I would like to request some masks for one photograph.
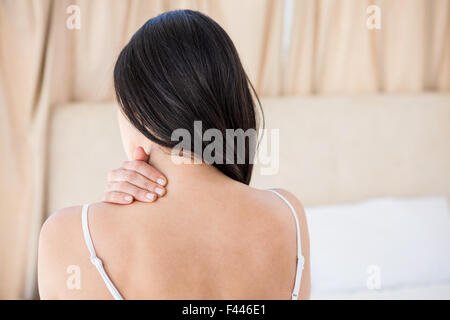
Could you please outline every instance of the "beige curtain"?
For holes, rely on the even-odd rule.
[[[0,151],[2,156],[0,165],[0,298],[36,298],[36,256],[38,233],[41,225],[48,213],[46,208],[47,144],[47,127],[53,106],[72,101],[108,101],[113,99],[112,72],[117,54],[135,30],[149,18],[167,10],[185,8],[199,10],[211,16],[221,24],[234,41],[250,78],[261,95],[273,95],[321,93],[402,92],[450,89],[449,0],[404,0],[388,1],[348,0],[123,0],[0,0]],[[382,26],[380,30],[367,30],[366,24],[368,4],[375,4],[381,7]],[[70,30],[66,26],[67,6],[77,4],[81,11],[81,29]],[[284,4],[291,1],[292,10],[285,10]],[[289,35],[287,48],[282,40],[285,34]]]
[[[443,0],[293,0],[293,19],[289,50],[286,58],[283,77],[280,90],[281,94],[312,94],[398,92],[415,92],[431,90],[446,91],[450,90],[450,1]],[[366,22],[371,15],[365,11],[371,4],[380,7],[381,29],[367,29]]]
[[[270,88],[280,75],[278,68],[277,44],[279,40],[279,24],[281,20],[281,2],[276,0],[161,0],[137,1],[81,0],[77,1],[61,0],[0,0],[0,149],[3,156],[0,165],[1,192],[0,198],[0,298],[36,298],[36,263],[37,241],[40,227],[46,216],[47,136],[47,126],[53,106],[71,101],[108,101],[113,99],[112,72],[115,60],[120,50],[134,32],[148,19],[164,11],[180,8],[188,8],[201,11],[210,15],[220,23],[234,39],[249,74],[258,88]],[[70,15],[65,11],[72,4],[79,5],[81,16],[81,28],[71,30],[66,27],[66,20]]]

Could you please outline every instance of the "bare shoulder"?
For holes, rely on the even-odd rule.
[[[286,216],[285,212],[289,211],[288,205],[278,196],[269,190],[263,190],[259,189],[249,188],[254,196],[253,200],[261,204],[263,206],[269,208],[273,211],[278,212],[283,215]],[[271,189],[279,194],[292,205],[296,213],[298,218],[302,221],[306,221],[306,217],[305,212],[303,205],[299,199],[291,192],[284,189]]]
[[[82,206],[75,206],[69,207],[57,211],[49,216],[41,228],[39,240],[39,248],[42,249],[54,248],[58,247],[69,246],[73,243],[74,238],[81,233],[81,216]],[[47,253],[47,251],[42,251],[42,253]]]
[[[50,254],[55,253],[59,256],[61,255],[58,249],[78,249],[85,251],[81,217],[82,210],[82,206],[74,206],[61,209],[50,215],[41,228],[39,242],[39,255],[40,259],[45,253],[46,258],[51,258]],[[91,229],[92,220],[104,224],[104,230],[108,227],[107,223],[108,217],[112,220],[116,216],[112,214],[118,210],[115,208],[121,206],[101,203],[94,203],[89,206],[89,224]]]
[[[282,189],[273,189],[288,201],[294,209],[299,221],[302,252],[302,254],[305,260],[304,271],[302,275],[300,293],[300,299],[309,299],[310,295],[310,290],[311,286],[310,279],[310,246],[309,233],[306,215],[303,205],[297,197],[292,193],[286,190]]]
[[[74,206],[72,207],[64,208],[50,215],[41,228],[39,240],[39,253],[49,253],[49,251],[40,249],[48,249],[54,247],[63,246],[72,242],[74,233],[80,233],[75,230],[81,229],[81,214],[82,206]]]
[[[43,225],[40,232],[38,258],[38,270],[39,290],[41,298],[46,299],[55,299],[59,297],[58,292],[58,288],[66,281],[67,269],[71,266],[67,259],[68,255],[73,254],[76,249],[75,243],[78,243],[81,236],[81,206],[74,206],[57,211],[48,218]]]
[[[81,219],[81,214],[82,206],[74,206],[72,207],[68,207],[57,211],[50,215],[44,223],[41,229],[40,238],[45,241],[49,237],[57,235],[61,232],[64,227],[72,226],[74,221],[77,219]]]
[[[41,229],[39,242],[38,261],[38,280],[40,299],[81,299],[92,298],[109,299],[110,297],[95,269],[90,262],[90,254],[84,239],[81,218],[82,206],[75,206],[62,209],[54,213],[46,220]],[[110,225],[104,222],[108,212],[112,213],[117,210],[111,205],[95,203],[89,206],[89,226],[91,236],[98,236],[97,229],[106,233],[110,232]],[[98,244],[102,245],[102,241],[96,241],[95,245],[97,250]],[[116,216],[111,213],[111,217]],[[104,232],[102,229],[104,223]],[[101,237],[105,237],[102,233]]]
[[[305,219],[305,211],[303,205],[299,199],[292,193],[284,189],[274,189],[274,191],[275,191],[284,197],[292,206],[296,212],[298,217],[303,219],[304,217]]]

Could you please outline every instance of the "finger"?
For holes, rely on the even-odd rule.
[[[119,192],[130,195],[136,200],[146,202],[152,202],[156,200],[158,196],[154,193],[147,190],[145,190],[141,189],[134,185],[126,181],[122,181],[120,182],[110,182],[108,185],[108,191],[111,192]]]
[[[155,193],[161,196],[165,195],[166,191],[164,187],[148,179],[144,176],[137,172],[121,168],[112,171],[109,176],[109,182],[120,182],[124,181],[130,183],[144,191],[150,191]],[[107,186],[108,191],[110,186]]]
[[[148,179],[159,184],[159,185],[164,186],[167,184],[167,179],[159,171],[149,164],[143,161],[126,161],[122,164],[122,168],[132,171],[135,171],[142,175]]]
[[[134,198],[130,195],[120,192],[112,191],[110,192],[105,192],[102,197],[101,202],[106,202],[118,204],[129,204],[133,202]]]
[[[149,154],[148,156],[145,151],[141,146],[137,147],[134,153],[134,160],[142,161],[147,162],[148,162],[149,158]]]

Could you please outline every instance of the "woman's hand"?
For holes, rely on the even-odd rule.
[[[144,202],[153,202],[159,197],[164,196],[166,192],[165,186],[168,180],[157,170],[148,163],[149,157],[145,152],[142,147],[138,147],[135,152],[133,161],[127,161],[123,163],[121,168],[109,172],[108,177],[108,183],[102,199],[103,202],[108,202],[118,204],[129,204],[136,200]]]

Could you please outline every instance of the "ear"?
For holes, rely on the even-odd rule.
[[[133,159],[135,160],[148,162],[149,160],[149,156],[146,151],[145,151],[143,147],[140,146],[136,148],[134,152]]]

